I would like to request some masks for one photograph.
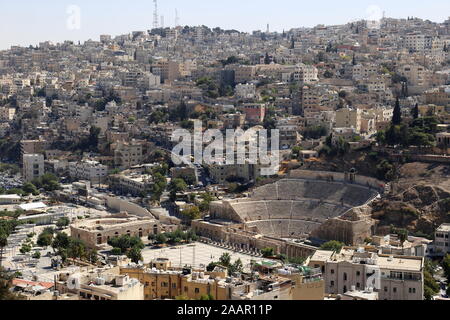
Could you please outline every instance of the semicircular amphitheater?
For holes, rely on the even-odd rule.
[[[229,220],[237,223],[244,224],[246,229],[265,236],[282,239],[302,239],[307,238],[324,223],[331,219],[341,217],[354,208],[364,206],[380,196],[379,189],[369,184],[365,185],[341,181],[334,181],[289,178],[257,188],[246,198],[221,201],[211,206],[211,219]]]

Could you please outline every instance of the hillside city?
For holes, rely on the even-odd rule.
[[[43,43],[26,47],[15,46],[0,52],[0,300],[266,300],[450,300],[450,18],[442,24],[414,17],[400,19],[383,17],[380,21],[359,20],[342,25],[325,25],[274,32],[269,29],[250,33],[203,26],[158,28],[116,36],[100,35],[98,39],[83,42]],[[280,154],[274,174],[264,174],[267,162],[251,159],[262,137],[268,134],[269,155]],[[182,155],[173,148],[182,145],[187,151],[199,145],[205,152],[214,139],[213,161],[199,161],[192,151]],[[245,132],[242,149],[236,148],[233,136],[231,152],[220,152],[230,141],[217,138],[229,132]],[[200,134],[200,140],[189,137]]]

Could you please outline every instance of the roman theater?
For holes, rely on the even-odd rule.
[[[239,244],[243,250],[259,250],[266,247],[273,247],[277,252],[293,256],[303,256],[313,249],[310,245],[311,239],[318,243],[329,240],[338,240],[351,245],[360,244],[374,232],[375,223],[370,217],[370,209],[368,205],[386,191],[388,187],[376,179],[359,176],[353,172],[341,173],[297,170],[292,172],[286,177],[276,182],[259,187],[250,192],[247,197],[236,199],[225,199],[211,204],[209,219],[193,221],[193,226],[200,235],[206,238],[221,242]]]

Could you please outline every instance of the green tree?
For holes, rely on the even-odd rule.
[[[66,233],[58,232],[52,243],[52,246],[54,250],[58,250],[59,251],[62,249],[68,249],[70,245],[70,240],[69,236]]]
[[[235,273],[242,273],[243,271],[243,264],[241,260],[242,259],[237,259],[228,269],[229,274],[231,275]]]
[[[154,180],[154,184],[151,191],[152,193],[151,199],[154,201],[160,201],[161,197],[167,186],[167,180],[161,173],[157,172],[153,175]]]
[[[337,241],[330,241],[328,242],[323,244],[320,248],[322,250],[338,252],[340,252],[340,251],[345,244],[341,242]]]
[[[38,237],[37,241],[37,245],[41,247],[46,247],[51,245],[53,240],[53,233],[45,232],[44,230]]]
[[[220,265],[221,265],[227,268],[231,265],[231,255],[228,253],[223,253],[219,260]]]
[[[70,239],[69,243],[69,247],[67,250],[68,255],[70,258],[83,260],[85,258],[86,252],[86,247],[84,243],[80,240],[76,239]]]
[[[394,109],[393,114],[392,124],[395,126],[400,125],[402,121],[402,118],[401,109],[399,97],[398,99],[397,97]]]
[[[157,234],[155,238],[155,242],[158,244],[163,244],[167,243],[168,240],[166,236],[164,235],[166,234],[161,233],[159,234]]]
[[[6,272],[6,270],[1,267],[0,268],[0,300],[22,300],[22,297],[11,291],[12,285],[13,275],[10,273]]]
[[[140,249],[136,246],[132,248],[128,251],[127,257],[131,259],[131,261],[137,264],[138,263],[141,261],[143,261],[142,252],[141,254],[141,249]]]
[[[432,300],[433,296],[437,294],[439,291],[439,286],[438,284],[433,277],[433,275],[428,271],[424,271],[423,276],[424,274],[424,294],[425,300]]]
[[[4,249],[8,244],[6,232],[4,232],[1,228],[0,231],[0,270],[2,266],[3,257],[3,253]]]
[[[448,280],[448,282],[450,287],[450,254],[446,254],[442,262],[442,267],[444,271],[444,273]]]
[[[56,224],[57,227],[59,228],[63,228],[69,226],[70,222],[70,219],[66,217],[63,217],[59,218]]]
[[[419,106],[420,105],[416,104],[412,111],[413,120],[414,119],[418,119],[419,117]]]
[[[191,208],[185,209],[181,212],[181,214],[191,221],[193,220],[197,220],[201,218],[201,215],[199,207],[195,206],[192,206]]]
[[[40,194],[39,190],[36,187],[36,186],[29,182],[23,185],[22,189],[25,193],[32,194],[36,196]]]
[[[263,257],[267,258],[269,257],[273,257],[275,254],[275,250],[272,248],[265,248],[261,250],[261,252],[263,256]]]
[[[180,192],[186,191],[188,187],[186,183],[183,179],[177,178],[176,179],[172,179],[171,183],[169,185],[168,189],[170,192],[170,197],[172,201],[175,201],[176,199],[176,194]]]
[[[20,253],[25,254],[29,253],[30,251],[31,253],[32,248],[30,244],[25,243],[23,244],[22,245],[20,249]]]
[[[119,248],[113,248],[110,253],[112,255],[117,256],[121,256],[122,254],[122,250]]]

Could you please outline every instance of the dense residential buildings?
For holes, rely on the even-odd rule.
[[[450,20],[441,23],[417,18],[384,18],[375,21],[355,21],[340,25],[294,28],[280,32],[263,31],[245,32],[204,26],[162,27],[156,22],[153,29],[114,36],[105,34],[84,42],[50,42],[0,51],[0,223],[1,265],[14,280],[7,282],[7,293],[20,294],[28,300],[223,300],[241,302],[256,300],[436,300],[448,298],[447,260],[449,255],[450,141]],[[261,142],[266,133],[269,141],[266,150]],[[243,131],[245,140],[236,138]],[[267,165],[266,156],[275,162]]]

